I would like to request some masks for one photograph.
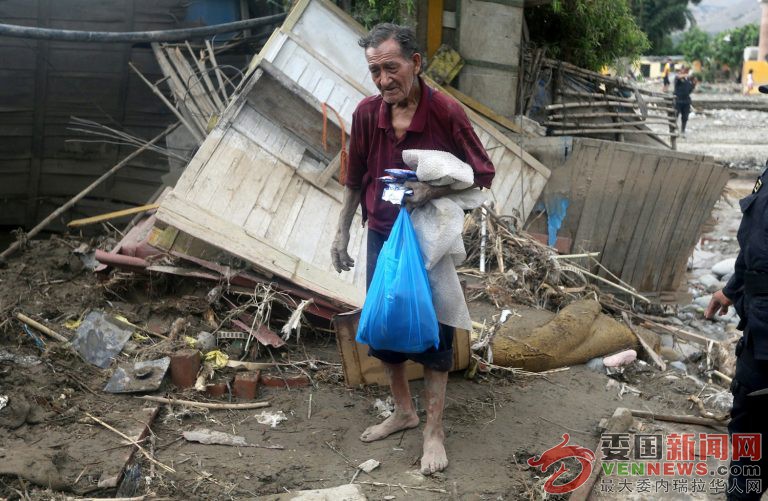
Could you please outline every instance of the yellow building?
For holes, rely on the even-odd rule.
[[[642,56],[635,65],[635,72],[640,75],[643,79],[649,79],[654,80],[663,78],[664,67],[668,59],[671,60],[671,64],[672,72],[674,72],[684,64],[684,57],[678,55],[676,56]]]

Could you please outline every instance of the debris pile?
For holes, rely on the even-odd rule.
[[[306,478],[293,453],[311,456],[326,445],[345,461],[327,477],[351,484],[331,492],[313,491],[306,495],[341,495],[364,499],[361,485],[448,495],[448,490],[427,485],[357,480],[360,475],[382,480],[386,468],[376,459],[348,458],[339,447],[356,423],[340,420],[333,407],[352,408],[364,397],[366,413],[386,418],[395,404],[373,385],[387,383],[383,366],[354,341],[364,288],[366,243],[361,214],[356,215],[350,250],[358,266],[340,275],[333,270],[328,251],[342,201],[346,144],[354,105],[373,91],[361,50],[341,59],[361,34],[348,18],[327,2],[300,2],[287,24],[275,34],[241,80],[231,81],[218,65],[211,45],[196,55],[189,45],[153,46],[176,104],[131,66],[175,114],[198,148],[192,157],[154,143],[177,127],[177,123],[149,142],[86,119],[73,119],[72,126],[100,138],[149,150],[184,164],[173,189],[160,190],[145,206],[70,222],[70,229],[101,223],[112,236],[109,240],[57,239],[30,244],[31,263],[51,253],[56,261],[31,272],[26,262],[13,262],[1,275],[21,294],[0,292],[0,328],[23,354],[0,348],[0,426],[28,439],[24,427],[45,425],[58,433],[45,448],[11,443],[26,464],[0,447],[0,472],[41,486],[83,495],[98,491],[128,497],[145,491],[180,492],[189,497],[252,496],[239,476],[207,467],[199,450],[226,449],[224,467],[251,452],[244,479],[259,486],[259,494],[282,494],[283,485],[304,484],[271,471],[273,457],[284,451],[284,470]],[[689,397],[700,416],[650,415],[662,419],[720,426],[729,401],[724,385],[732,374],[729,339],[708,337],[690,328],[707,296],[697,298],[697,311],[656,305],[598,261],[599,252],[559,253],[522,229],[551,172],[486,120],[522,134],[521,128],[452,88],[447,90],[462,103],[498,169],[492,197],[498,202],[475,210],[463,220],[467,261],[459,271],[469,303],[493,311],[469,331],[456,330],[452,368],[482,381],[500,374],[529,377],[574,369],[590,377],[608,377],[606,391],[620,399],[643,396],[663,407],[669,397],[651,385],[669,385]],[[627,82],[605,79],[538,56],[533,65],[581,87],[575,91],[559,84],[559,97],[577,98],[575,103],[550,104],[547,124],[556,134],[650,134],[648,112],[667,113],[668,100],[638,90]],[[610,126],[571,124],[573,108],[602,107],[592,118],[619,117]],[[729,271],[723,262],[699,279],[702,294],[720,288]],[[67,425],[92,441],[78,450],[59,452],[55,441],[68,432]],[[122,450],[72,472],[65,454],[88,456],[116,449]],[[126,163],[122,162],[29,233],[31,237]],[[466,406],[493,410],[482,429],[496,421],[496,402],[480,401],[474,382]],[[409,362],[404,370],[408,380],[421,377],[424,368]],[[614,416],[625,421],[650,414],[625,409]],[[448,85],[457,71],[455,56],[440,81]],[[122,232],[110,222],[130,214],[135,217]],[[324,390],[336,400],[318,403],[317,394]],[[23,234],[10,252],[29,243]],[[590,212],[597,215],[602,204],[593,200]],[[104,436],[119,443],[104,450]],[[184,470],[193,479],[175,484]],[[531,90],[540,77],[525,81]],[[411,454],[399,444],[391,450]],[[320,23],[334,30],[311,29]],[[167,442],[155,442],[162,431]]]

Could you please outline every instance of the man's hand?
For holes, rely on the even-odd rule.
[[[722,316],[727,314],[730,306],[732,305],[732,301],[726,297],[722,290],[720,290],[713,294],[712,298],[704,314],[705,318],[711,320],[718,311],[719,309],[719,315]]]
[[[438,197],[438,188],[432,186],[426,183],[414,181],[406,181],[405,187],[412,190],[414,194],[406,196],[403,200],[409,212],[416,208],[422,207],[431,200]]]
[[[331,251],[332,263],[337,272],[348,271],[355,265],[354,260],[349,255],[347,249],[350,237],[348,232],[341,231],[337,233],[331,247]]]

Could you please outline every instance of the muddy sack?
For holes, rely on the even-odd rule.
[[[408,211],[402,208],[390,234],[379,255],[374,273],[362,311],[356,338],[357,342],[366,344],[377,350],[386,350],[407,353],[420,353],[432,348],[437,348],[439,343],[437,318],[432,301],[432,295],[420,248]]]

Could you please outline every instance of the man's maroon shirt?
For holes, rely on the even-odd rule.
[[[346,186],[362,190],[361,198],[363,219],[367,218],[370,229],[383,234],[389,234],[400,208],[392,203],[381,200],[384,183],[376,179],[386,175],[384,170],[392,168],[409,169],[402,159],[402,152],[409,149],[440,150],[449,152],[470,165],[475,173],[475,185],[489,189],[495,172],[494,167],[463,109],[457,101],[429,87],[418,77],[422,94],[411,123],[403,137],[398,140],[391,123],[390,108],[380,95],[367,97],[360,102],[353,115],[350,144]]]

